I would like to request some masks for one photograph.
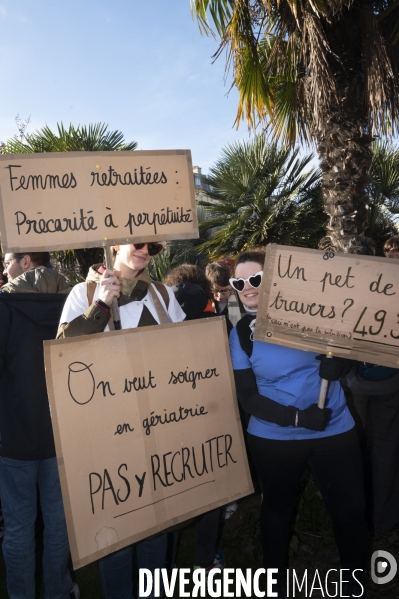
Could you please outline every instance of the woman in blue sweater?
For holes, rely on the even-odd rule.
[[[235,278],[230,280],[247,312],[230,335],[230,347],[238,397],[243,409],[251,415],[248,427],[248,445],[261,481],[263,496],[261,515],[261,534],[263,550],[264,568],[278,568],[279,598],[282,593],[291,516],[301,478],[306,465],[310,468],[322,494],[332,519],[335,536],[341,560],[341,568],[350,570],[346,577],[351,579],[346,590],[359,597],[363,596],[368,538],[365,520],[365,507],[361,456],[353,420],[346,405],[345,397],[338,379],[348,371],[347,360],[322,357],[319,363],[313,353],[252,340],[265,256],[262,250],[242,253],[236,263]],[[326,407],[322,409],[317,405],[322,377],[330,381]]]

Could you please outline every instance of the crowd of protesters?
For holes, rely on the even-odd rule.
[[[9,599],[35,599],[35,525],[39,500],[44,523],[42,564],[46,599],[79,599],[80,592],[69,571],[69,548],[45,381],[42,345],[44,340],[97,333],[114,329],[110,306],[117,299],[122,329],[172,322],[225,316],[229,336],[231,357],[246,440],[262,493],[260,525],[264,567],[285,571],[291,518],[303,469],[309,465],[330,513],[341,563],[351,574],[345,593],[362,598],[367,576],[368,540],[370,534],[385,534],[399,524],[399,370],[324,356],[253,340],[266,251],[259,247],[242,253],[234,259],[211,262],[204,268],[186,263],[169,272],[163,283],[153,281],[146,270],[152,258],[163,250],[163,243],[155,242],[113,246],[113,269],[93,264],[86,281],[71,288],[67,280],[51,266],[49,253],[4,254],[0,294],[0,497],[5,526],[3,547]],[[224,568],[227,556],[218,546],[219,520],[230,517],[238,507],[235,503],[197,517],[194,566],[207,571]],[[133,599],[132,545],[98,560],[105,599]],[[138,568],[153,569],[176,566],[179,529],[159,534],[136,544]],[[321,378],[330,381],[327,407],[319,408],[317,404]],[[385,242],[385,257],[399,259],[399,236]],[[278,575],[278,598],[285,597],[283,577]],[[370,447],[363,441],[370,430]]]

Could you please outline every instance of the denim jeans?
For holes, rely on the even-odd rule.
[[[130,546],[111,554],[99,560],[99,566],[105,599],[133,599],[133,584],[132,580],[133,572],[132,562],[133,546]],[[167,534],[162,534],[155,537],[150,538],[140,542],[136,545],[137,551],[137,558],[138,568],[147,568],[153,572],[157,568],[165,568],[167,543]],[[149,597],[154,597],[153,592]]]
[[[7,587],[10,599],[35,599],[35,524],[37,512],[37,491],[39,491],[41,509],[44,523],[43,543],[44,547],[42,563],[44,574],[45,599],[68,599],[73,583],[68,568],[69,546],[56,458],[33,461],[24,461],[0,457],[0,481],[1,497],[5,526],[5,533],[3,543],[3,551],[7,576]]]

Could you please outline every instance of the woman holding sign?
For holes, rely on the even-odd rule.
[[[310,468],[320,489],[332,519],[335,536],[340,555],[342,569],[348,569],[342,580],[350,579],[347,595],[363,596],[363,585],[367,560],[367,537],[361,456],[352,418],[346,405],[345,398],[338,379],[348,371],[347,360],[317,356],[313,353],[253,340],[253,335],[266,254],[262,251],[250,251],[240,255],[236,263],[235,278],[229,279],[247,312],[230,334],[230,347],[238,397],[243,409],[251,415],[248,428],[248,445],[261,481],[263,496],[261,515],[261,533],[265,568],[278,568],[279,597],[283,597],[283,585],[291,517],[300,481],[306,465]],[[317,406],[321,378],[331,381],[328,392],[327,407],[322,409]]]
[[[169,288],[159,283],[154,283],[145,269],[152,257],[158,254],[163,248],[162,244],[154,242],[114,246],[115,261],[113,270],[109,270],[101,265],[95,265],[90,270],[86,282],[75,286],[67,299],[61,318],[58,338],[103,332],[113,328],[110,311],[114,298],[118,299],[121,325],[123,329],[147,326],[168,322],[179,322],[184,320],[185,315]],[[132,547],[130,546],[98,560],[99,564],[105,599],[133,599],[132,566]],[[167,535],[163,534],[137,543],[138,567],[152,569],[165,567]]]

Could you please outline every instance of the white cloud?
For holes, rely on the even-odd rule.
[[[0,5],[0,17],[1,17],[5,18],[7,15],[7,10],[5,6],[4,5]]]

